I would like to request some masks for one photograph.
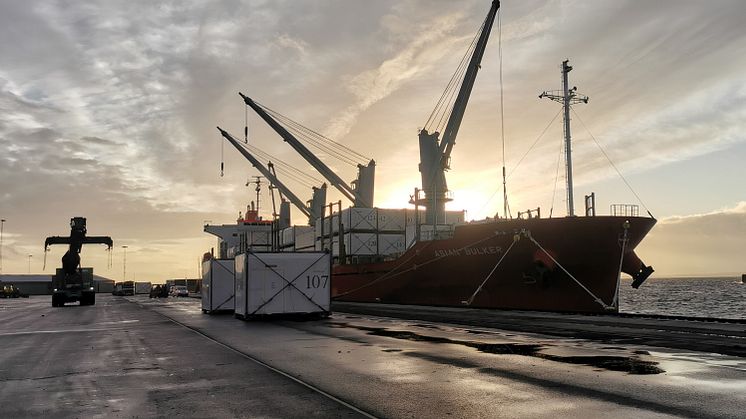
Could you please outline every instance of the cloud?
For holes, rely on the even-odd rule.
[[[668,217],[661,219],[648,236],[639,247],[639,252],[646,262],[653,265],[661,276],[668,275],[702,275],[725,274],[734,275],[746,272],[746,263],[743,257],[743,250],[746,246],[746,201],[741,201],[733,207],[701,214]]]
[[[316,2],[247,0],[224,2],[183,1],[167,4],[142,1],[36,2],[4,2],[0,16],[0,214],[9,221],[17,254],[37,250],[46,235],[63,230],[70,216],[88,215],[94,228],[135,246],[171,249],[158,254],[157,270],[169,271],[168,265],[192,267],[191,260],[181,261],[178,252],[200,255],[206,246],[200,229],[203,219],[229,223],[253,195],[243,185],[252,172],[237,152],[222,149],[214,125],[238,132],[244,123],[244,108],[236,94],[239,90],[311,127],[317,127],[379,161],[377,201],[404,204],[418,180],[416,129],[432,108],[489,6],[484,1],[434,2],[429,0]],[[676,2],[577,2],[529,0],[503,5],[502,16],[509,167],[557,110],[548,103],[536,103],[538,91],[558,86],[557,64],[569,55],[575,67],[571,76],[592,103],[578,111],[621,169],[640,172],[742,144],[745,61],[742,2],[725,0],[716,7],[694,2],[682,7]],[[488,198],[499,158],[497,132],[498,65],[494,32],[454,152],[450,184],[465,190],[468,202]],[[542,175],[554,172],[559,134],[554,133],[536,151],[541,161],[524,165],[508,186],[526,199],[550,183]],[[310,170],[276,135],[249,115],[253,144],[301,169]],[[600,155],[578,150],[576,183],[606,175]],[[226,169],[225,178],[218,175],[222,153]],[[583,145],[582,129],[576,126],[578,145]],[[331,189],[329,200],[340,199]]]
[[[467,38],[452,33],[458,26],[463,17],[459,12],[450,15],[442,16],[437,21],[419,25],[420,30],[415,37],[411,40],[392,57],[386,60],[374,69],[370,69],[349,78],[345,84],[345,88],[355,96],[356,100],[331,121],[324,131],[333,138],[342,138],[348,133],[360,114],[376,103],[391,95],[407,83],[420,77],[429,72],[451,51],[455,44],[463,43]]]
[[[296,51],[302,55],[307,55],[308,44],[302,40],[293,38],[287,34],[282,34],[276,38],[275,43],[278,47],[291,49]]]

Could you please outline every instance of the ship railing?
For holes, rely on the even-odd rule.
[[[529,209],[525,211],[522,211],[518,212],[517,216],[520,220],[525,218],[529,219],[536,218],[541,218],[540,206],[535,209]]]
[[[637,217],[639,216],[639,206],[634,204],[610,204],[610,212],[612,216]]]
[[[420,226],[419,241],[425,241],[440,240],[449,239],[453,237],[454,229],[454,225],[450,224],[439,224],[434,226],[432,225],[424,225]]]

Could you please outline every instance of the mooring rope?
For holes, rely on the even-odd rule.
[[[547,251],[535,240],[529,231],[524,231],[523,234],[528,238],[559,267],[566,274],[578,285],[592,297],[594,301],[601,305],[605,309],[613,309],[613,307],[606,304],[598,297],[578,280]]]
[[[423,266],[447,257],[449,255],[436,256],[420,264],[416,264],[410,268],[394,273],[399,268],[406,264],[410,260],[417,255],[418,250],[400,264],[380,277],[370,282],[359,287],[335,296],[332,298],[335,299],[345,296],[371,286],[377,283],[411,271]],[[495,231],[495,235],[484,238],[472,243],[463,246],[455,250],[459,252],[469,247],[474,246],[500,235],[500,232]],[[427,247],[433,241],[429,241],[425,246]]]
[[[498,261],[496,265],[492,269],[468,300],[462,301],[462,304],[467,305],[471,305],[477,294],[481,291],[488,280],[493,274],[499,266],[516,243],[520,240],[520,237],[517,233],[514,237],[513,241],[506,251]]]

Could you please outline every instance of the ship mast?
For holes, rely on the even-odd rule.
[[[539,95],[539,98],[547,98],[551,100],[562,104],[564,112],[564,131],[566,172],[567,194],[567,216],[574,216],[573,184],[572,173],[571,139],[570,116],[571,105],[582,103],[588,103],[589,97],[577,93],[577,87],[569,88],[568,77],[568,73],[574,68],[569,65],[569,60],[562,61],[562,90],[550,92],[546,91]]]

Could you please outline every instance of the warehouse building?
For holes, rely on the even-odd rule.
[[[22,293],[30,295],[51,295],[53,291],[52,284],[52,275],[48,274],[4,274],[0,276],[0,287],[7,285],[12,285],[19,289]],[[94,275],[94,285],[96,292],[103,293],[112,293],[114,286],[114,281],[100,276]]]

